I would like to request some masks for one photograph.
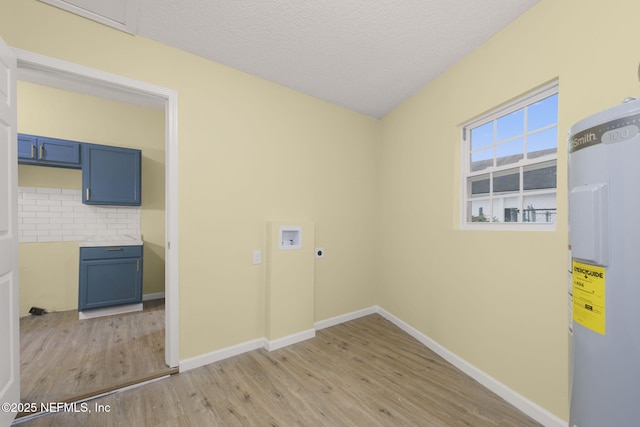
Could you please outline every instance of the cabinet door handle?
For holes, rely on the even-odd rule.
[[[90,191],[89,187],[87,187],[85,193],[86,193],[85,195],[87,196],[84,198],[88,201],[90,197]]]
[[[140,270],[140,260],[136,260],[136,271],[139,272]]]
[[[34,159],[35,157],[35,145],[33,144],[31,144],[31,159]]]
[[[44,159],[44,147],[42,144],[39,148],[39,159]]]
[[[105,249],[108,251],[121,251],[124,249],[120,247],[116,248],[109,248]]]

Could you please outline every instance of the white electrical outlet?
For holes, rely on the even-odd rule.
[[[256,265],[261,264],[261,250],[254,250],[253,253],[253,264]]]

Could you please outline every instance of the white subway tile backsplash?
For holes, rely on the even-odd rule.
[[[74,222],[75,223],[63,224],[62,223],[62,227],[63,229],[78,230],[85,230],[85,225],[83,224],[78,224]]]
[[[62,236],[58,235],[51,235],[49,236],[38,236],[38,242],[54,242],[63,241]]]
[[[67,218],[71,219],[82,218],[84,217],[84,214],[80,212],[76,212],[70,211],[72,212],[63,212],[62,215],[63,218]]]
[[[109,213],[108,216],[108,218],[119,219],[125,219],[127,218],[127,214],[119,213]]]
[[[39,212],[44,212],[49,210],[47,206],[26,205],[22,205],[22,207],[19,203],[18,207],[19,211],[32,212],[36,212],[41,211]]]
[[[62,194],[62,189],[60,188],[50,188],[36,187],[36,193],[53,194]]]
[[[95,236],[126,234],[140,236],[140,209],[135,207],[95,206],[81,204],[81,190],[64,189],[60,188],[25,187],[20,186],[19,191],[18,209],[19,213],[19,242],[28,242],[82,241]]]
[[[88,224],[86,225],[96,224],[98,220],[95,218],[91,218],[77,217],[79,218],[75,218],[74,221],[77,224]]]
[[[86,224],[85,227],[88,230],[107,229],[107,224],[97,223],[98,222],[91,224]]]
[[[48,200],[49,198],[49,194],[33,193],[26,192],[22,194],[22,198],[29,200]]]
[[[41,212],[37,212],[36,215],[37,218],[61,218],[62,216],[63,215],[59,212],[54,212],[46,211],[48,212],[43,211]]]
[[[62,227],[61,224],[57,224],[48,223],[44,224],[37,224],[36,229],[39,230],[61,230]]]
[[[47,224],[49,223],[49,219],[47,218],[23,218],[23,224]]]
[[[52,200],[48,199],[46,200],[42,200],[38,199],[40,200],[36,200],[36,205],[39,206],[61,206],[61,200]]]
[[[73,224],[73,219],[65,218],[61,218],[57,217],[59,218],[51,218],[50,221],[53,224]]]
[[[73,207],[69,206],[50,206],[49,208],[49,212],[73,212]]]

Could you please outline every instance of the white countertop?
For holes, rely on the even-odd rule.
[[[78,242],[80,247],[91,247],[114,246],[136,246],[143,245],[143,240],[142,242],[141,236],[133,235],[105,235],[101,236],[94,236],[88,237],[86,240]]]

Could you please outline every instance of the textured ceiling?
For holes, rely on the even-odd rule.
[[[136,33],[147,37],[373,117],[381,118],[402,102],[535,4],[536,0],[218,0],[140,0]]]
[[[203,0],[127,0],[119,0],[119,4],[135,22],[127,30],[212,60],[231,67],[375,118],[381,118],[440,74],[535,4],[538,0]],[[81,10],[100,11],[103,0],[40,0],[77,13]],[[134,12],[138,2],[137,19]]]

